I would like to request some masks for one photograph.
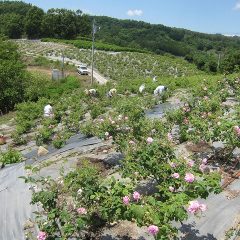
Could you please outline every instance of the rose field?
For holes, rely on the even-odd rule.
[[[83,63],[91,68],[91,50],[81,49],[67,43],[17,40],[18,51],[26,67],[35,66],[34,70],[28,73],[29,80],[25,86],[24,100],[16,104],[12,112],[0,117],[0,133],[6,137],[6,143],[0,146],[1,180],[0,203],[3,225],[0,232],[0,239],[8,240],[17,239],[41,240],[68,239],[117,239],[148,240],[187,239],[216,240],[238,239],[240,227],[240,162],[240,77],[239,73],[229,74],[212,74],[200,71],[192,64],[179,57],[141,52],[109,51],[95,50],[94,84],[90,86],[90,76],[77,76],[75,65]],[[61,80],[54,81],[45,73],[53,68],[61,69],[61,56],[65,55],[65,63],[64,67],[67,77]],[[53,106],[54,117],[50,118],[43,117],[43,109],[46,104]],[[160,95],[152,94],[158,85],[167,86],[168,90]],[[110,89],[116,89],[115,93],[110,98],[107,94]],[[139,87],[145,83],[145,89],[140,94]],[[85,90],[95,89],[95,95]],[[11,229],[3,230],[8,225],[12,225]]]

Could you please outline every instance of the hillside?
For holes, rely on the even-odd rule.
[[[172,56],[163,56],[151,53],[124,52],[95,51],[95,61],[94,66],[102,75],[112,80],[118,81],[139,79],[144,80],[148,78],[152,78],[155,76],[163,78],[168,78],[171,83],[171,79],[189,76],[198,75],[202,73],[194,65],[189,63],[184,59]],[[61,58],[63,52],[65,57],[72,61],[81,61],[91,67],[91,50],[87,49],[79,49],[70,44],[57,43],[34,41],[21,41],[17,41],[20,52],[25,56],[31,57],[33,59],[39,56],[43,56],[48,58],[55,59]]]
[[[121,20],[104,16],[95,16],[96,21],[99,26],[101,26],[101,30],[97,34],[97,39],[121,46],[143,49],[157,53],[157,54],[170,53],[176,56],[182,56],[190,62],[195,63],[199,69],[213,72],[217,71],[218,54],[221,54],[221,70],[225,71],[225,64],[230,61],[228,54],[239,49],[240,45],[240,37],[227,37],[220,34],[209,34],[194,32],[189,30],[169,27],[159,24],[150,24],[148,23],[130,20]]]
[[[188,235],[195,239],[224,239],[226,232],[237,236],[239,204],[239,183],[238,174],[239,152],[234,151],[239,147],[240,124],[239,117],[239,78],[234,75],[223,76],[207,74],[203,75],[190,64],[180,58],[152,54],[123,52],[119,53],[96,51],[97,64],[109,64],[112,72],[117,71],[120,76],[104,85],[83,85],[79,78],[71,76],[56,82],[45,76],[25,74],[24,66],[18,64],[21,59],[13,42],[1,40],[0,63],[0,80],[2,80],[5,106],[13,103],[14,97],[18,91],[22,102],[15,105],[15,119],[4,118],[0,127],[2,141],[0,157],[1,171],[0,169],[1,187],[0,209],[3,213],[0,218],[0,239],[12,240],[13,232],[19,240],[32,239],[54,239],[59,236],[66,239],[104,239],[108,237],[122,239],[126,238],[155,240],[168,239],[180,239],[182,235]],[[19,39],[20,53],[32,64],[45,62],[50,69],[53,63],[46,61],[48,57],[59,59],[62,51],[72,62],[76,59],[84,61],[90,58],[90,50],[80,50],[70,45]],[[159,84],[168,86],[168,90],[158,95],[152,93]],[[48,103],[52,105],[54,114],[49,117],[42,113]],[[117,89],[111,98],[107,93],[110,89]],[[159,74],[156,83],[151,78],[153,73]],[[144,92],[139,92],[139,86],[145,82]],[[25,75],[18,90],[16,84]],[[224,206],[219,215],[219,205]],[[107,72],[106,66],[101,72]],[[9,99],[8,92],[13,92]],[[178,226],[171,224],[178,221]],[[97,92],[90,91],[93,87]],[[222,151],[218,151],[220,144]],[[13,72],[11,66],[15,66]],[[195,226],[184,229],[187,226]]]
[[[227,48],[240,48],[240,37],[227,37],[220,34],[208,34],[196,32],[184,29],[168,27],[161,24],[152,24],[139,21],[129,20],[121,20],[104,16],[94,16],[97,22],[101,27],[101,31],[97,32],[98,38],[106,42],[114,43],[121,46],[125,46],[143,48],[158,53],[165,52],[169,52],[175,55],[184,56],[193,50],[204,51],[214,50],[217,51],[222,51]]]
[[[30,39],[37,39],[47,37],[62,39],[68,39],[84,38],[91,41],[91,23],[94,17],[97,23],[101,28],[96,35],[96,40],[100,41],[99,46],[102,42],[101,48],[105,44],[109,44],[130,49],[139,49],[156,53],[162,55],[166,53],[183,57],[188,61],[195,64],[198,69],[208,72],[227,72],[232,73],[239,70],[240,64],[240,37],[227,37],[220,34],[207,34],[195,32],[189,30],[169,27],[159,24],[151,24],[143,22],[128,20],[123,20],[102,16],[90,16],[85,14],[80,10],[74,11],[66,9],[50,9],[46,12],[35,6],[23,2],[15,1],[2,1],[0,4],[0,33],[10,38],[16,38],[27,37]]]

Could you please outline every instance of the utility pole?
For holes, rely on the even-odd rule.
[[[219,52],[218,57],[217,70],[219,70],[220,64],[221,54]]]
[[[63,51],[62,53],[62,78],[64,78],[64,59],[65,57]]]
[[[96,30],[95,25],[95,19],[93,19],[92,32],[92,67],[91,71],[92,69],[91,74],[91,85],[93,85],[93,74],[94,60],[94,48],[95,34]]]

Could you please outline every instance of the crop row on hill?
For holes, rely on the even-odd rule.
[[[121,52],[123,51],[128,52],[140,52],[142,53],[147,52],[149,51],[139,49],[124,47],[119,46],[112,44],[103,43],[99,42],[96,42],[94,43],[95,49],[100,50],[108,51]],[[76,40],[68,40],[49,38],[43,38],[42,41],[47,42],[53,42],[62,43],[71,44],[80,49],[91,49],[92,47],[92,41],[80,39]]]

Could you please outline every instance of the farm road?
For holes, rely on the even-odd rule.
[[[106,83],[108,80],[101,75],[95,70],[93,71],[93,75],[96,80],[99,84],[106,84]],[[84,64],[85,63],[83,63],[79,61],[74,59],[70,59],[65,57],[64,60],[64,61],[72,64],[76,66]],[[56,61],[62,61],[62,57],[58,56],[50,56],[46,55],[45,57],[46,57],[51,60]],[[91,73],[91,69],[89,67],[88,69],[89,73]]]

